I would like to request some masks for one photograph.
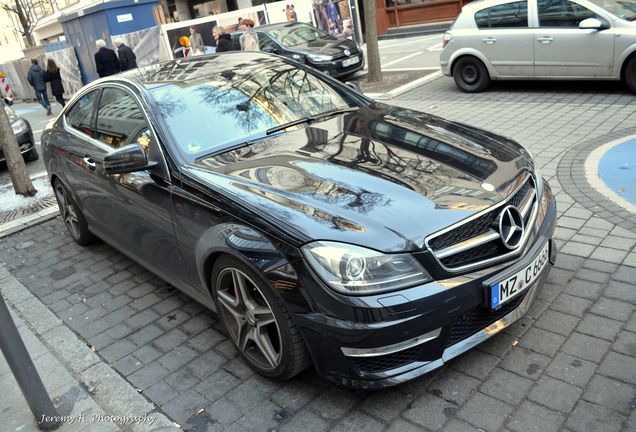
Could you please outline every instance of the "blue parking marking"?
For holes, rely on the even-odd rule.
[[[617,145],[609,150],[602,156],[598,166],[598,175],[609,188],[623,198],[636,205],[636,139],[632,139]]]

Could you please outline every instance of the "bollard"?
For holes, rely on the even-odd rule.
[[[44,386],[11,316],[3,297],[0,294],[0,348],[35,418],[39,428],[45,430],[57,429],[61,423],[59,416]],[[44,418],[56,419],[57,420],[39,422]]]

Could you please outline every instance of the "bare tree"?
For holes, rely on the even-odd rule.
[[[0,147],[3,151],[5,159],[15,192],[17,194],[29,197],[34,196],[37,192],[33,185],[27,172],[24,160],[20,152],[18,143],[14,134],[6,111],[3,105],[0,109]],[[5,104],[1,100],[0,104]]]
[[[376,4],[375,0],[364,1],[365,38],[367,47],[368,79],[368,82],[373,83],[382,81],[382,76],[378,43],[376,13]]]
[[[17,29],[22,35],[28,48],[36,45],[32,34],[40,19],[52,12],[53,8],[50,0],[1,0],[0,7],[8,12],[16,15],[20,24],[21,29]]]

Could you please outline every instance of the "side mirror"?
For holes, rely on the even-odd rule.
[[[118,174],[136,172],[146,170],[156,166],[155,162],[148,163],[146,153],[142,147],[138,144],[130,144],[123,147],[107,153],[104,157],[103,165],[104,169],[107,174]]]
[[[354,81],[348,81],[344,83],[344,84],[351,89],[359,93],[362,93],[362,91],[361,87],[359,83]]]
[[[582,29],[586,29],[601,30],[609,28],[607,24],[596,18],[589,18],[584,20],[579,23],[579,28]]]

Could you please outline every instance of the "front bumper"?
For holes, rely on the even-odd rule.
[[[347,58],[342,58],[329,62],[316,62],[308,61],[307,64],[316,69],[331,76],[336,78],[352,74],[364,68],[365,60],[362,53],[358,53],[357,56],[359,57],[360,61],[354,64],[347,66],[343,66],[343,61],[347,60]]]
[[[33,134],[32,129],[28,121],[24,120],[27,124],[27,129],[20,133],[15,135],[21,154],[27,153],[32,150],[35,146],[35,142]],[[4,162],[5,158],[4,153],[0,147],[0,162]]]
[[[505,263],[462,276],[376,297],[359,302],[365,306],[355,314],[358,319],[347,321],[316,313],[296,316],[317,370],[322,375],[340,385],[358,388],[382,388],[396,385],[430,372],[496,334],[523,316],[528,310],[547,277],[556,257],[556,245],[552,239],[556,221],[556,203],[552,194],[548,192],[549,200],[545,215],[524,255],[513,263]],[[497,275],[523,268],[534,259],[546,242],[550,242],[550,260],[538,277],[524,292],[493,312],[485,306],[483,282]],[[370,307],[375,300],[376,307]]]

